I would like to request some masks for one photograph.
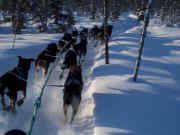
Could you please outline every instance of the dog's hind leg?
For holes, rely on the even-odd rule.
[[[15,105],[16,107],[17,96],[17,92],[16,95],[11,96],[10,99],[10,110],[8,111],[12,111],[10,112],[15,113],[16,110]]]
[[[73,112],[70,123],[72,124],[73,121],[77,113],[77,109],[78,111],[77,107],[76,109],[73,109]]]
[[[63,105],[64,115],[64,120],[66,124],[67,122],[67,117],[68,105],[66,104]]]
[[[80,100],[82,100],[75,97],[73,97],[72,107],[73,111],[70,123],[72,124],[72,122],[73,122],[78,110],[80,104]]]
[[[12,112],[15,113],[16,111],[16,105],[17,97],[14,97],[12,103]]]

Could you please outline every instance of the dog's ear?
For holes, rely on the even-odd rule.
[[[17,57],[20,59],[22,59],[22,57],[20,56]]]

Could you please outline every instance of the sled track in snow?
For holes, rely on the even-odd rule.
[[[91,135],[93,134],[94,120],[93,114],[94,106],[92,95],[88,94],[88,88],[91,83],[91,79],[89,78],[91,73],[91,67],[93,64],[94,59],[94,55],[93,44],[91,40],[88,44],[88,50],[85,62],[82,65],[83,76],[84,86],[82,95],[82,99],[79,110],[72,125],[65,124],[64,121],[64,116],[62,104],[63,94],[62,89],[64,88],[58,87],[46,87],[42,99],[42,105],[40,109],[40,111],[38,115],[37,123],[50,123],[48,127],[43,127],[44,125],[45,124],[36,125],[33,129],[32,135],[33,134],[37,134],[41,133],[47,134],[51,128],[49,135],[51,133],[61,135],[61,134],[76,135]],[[59,79],[59,75],[61,72],[60,66],[56,66],[48,82],[48,84],[55,84],[59,85],[64,84],[64,82],[68,72],[67,69],[63,77],[60,81]],[[37,96],[39,92],[40,94],[40,86],[42,86],[44,82],[44,80],[37,80],[35,79],[33,83],[33,88]],[[68,112],[69,119],[71,114],[72,110],[72,109]],[[43,131],[39,132],[38,129],[41,129],[44,128],[45,131]],[[48,129],[48,131],[45,130]]]

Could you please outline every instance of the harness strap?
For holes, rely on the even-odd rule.
[[[52,84],[48,85],[47,86],[60,87],[64,87],[64,85],[50,85]]]
[[[17,67],[15,68],[15,72],[11,71],[7,73],[9,73],[13,75],[19,79],[24,81],[27,82],[27,79],[25,79],[25,75],[24,74],[21,70],[21,68]],[[16,74],[16,72],[17,72],[17,73]],[[18,74],[19,74],[19,75],[18,76]]]
[[[69,80],[68,80],[65,86],[67,86],[71,84],[72,83],[74,83],[81,86],[82,88],[82,85],[80,81],[77,79],[73,78]]]
[[[81,81],[73,76],[73,72],[71,72],[71,79],[69,79],[65,85],[66,86],[71,85],[69,84],[74,83],[78,85],[82,88],[82,84]]]
[[[50,54],[45,54],[45,56],[47,56],[57,58],[59,56],[48,55]]]
[[[24,81],[27,82],[27,80],[26,80],[20,76],[18,75],[14,72],[7,72],[13,75],[19,79]]]

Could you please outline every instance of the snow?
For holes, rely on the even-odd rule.
[[[126,134],[133,135],[179,135],[180,131],[179,127],[180,123],[180,76],[179,78],[180,70],[180,29],[176,27],[169,27],[159,24],[157,20],[153,19],[150,22],[145,40],[145,44],[137,82],[132,81],[139,45],[141,30],[141,24],[137,23],[135,14],[126,13],[121,16],[117,22],[111,22],[114,27],[112,37],[109,43],[110,64],[105,64],[104,55],[104,47],[100,45],[94,48],[95,41],[89,39],[88,48],[88,52],[86,60],[83,64],[83,76],[85,84],[83,91],[80,109],[73,125],[65,124],[62,108],[62,88],[51,87],[47,87],[43,96],[42,106],[39,111],[37,119],[33,129],[32,135],[37,135],[41,134],[48,135],[122,135]],[[13,37],[7,25],[0,25],[0,63],[1,67],[0,74],[1,75],[10,70],[17,64],[17,55],[36,58],[39,52],[43,50],[49,42],[57,42],[62,35],[60,34],[30,34],[32,33],[17,35],[15,49],[11,49]],[[16,114],[12,114],[2,111],[2,107],[0,104],[0,133],[4,133],[9,130],[16,128],[28,131],[33,111],[33,103],[39,95],[40,88],[44,80],[40,80],[34,79],[34,64],[32,64],[28,80],[27,97],[24,104],[18,108]],[[85,27],[91,28],[94,25],[100,25],[100,22],[94,22],[84,17],[79,17],[76,28]],[[64,80],[59,80],[58,78],[61,71],[57,66],[51,77],[49,84],[63,84]]]

